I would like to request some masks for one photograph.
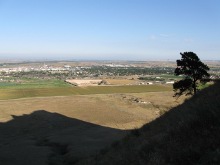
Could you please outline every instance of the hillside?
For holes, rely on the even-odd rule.
[[[85,160],[78,161],[78,164],[85,164],[108,165],[112,164],[123,165],[141,165],[150,164],[154,165],[173,164],[183,165],[188,164],[220,164],[220,119],[220,82],[216,82],[216,83],[200,92],[195,96],[187,100],[181,105],[172,109],[159,118],[148,124],[144,125],[141,129],[135,130],[128,136],[122,140],[111,145],[111,147],[100,151],[95,157],[91,157]]]

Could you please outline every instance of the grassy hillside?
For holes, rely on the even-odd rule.
[[[164,91],[160,92],[132,93],[86,95],[78,95],[55,97],[28,98],[9,100],[0,100],[0,165],[64,165],[74,164],[75,161],[82,160],[90,155],[94,155],[114,142],[125,137],[129,133],[131,129],[139,128],[153,120],[161,114],[170,109],[170,107],[174,107],[183,102],[182,98],[177,101],[172,97],[173,91]]]
[[[100,153],[93,157],[87,158],[89,159],[79,161],[78,164],[101,165],[142,165],[148,164],[153,165],[164,165],[162,164],[176,165],[205,164],[220,164],[220,97],[220,82],[216,82],[216,83],[200,92],[195,96],[186,101],[181,105],[172,109],[159,118],[137,130],[133,130],[131,134],[122,140],[111,145],[111,147],[100,151]]]

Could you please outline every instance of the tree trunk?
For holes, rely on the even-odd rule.
[[[194,95],[195,95],[197,91],[196,86],[196,80],[193,80],[193,85]]]

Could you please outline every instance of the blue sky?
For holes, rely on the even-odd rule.
[[[52,59],[61,60],[76,60],[167,60],[169,59],[174,60],[180,58],[180,52],[191,51],[195,52],[203,60],[220,60],[220,0],[0,0],[0,59],[39,59],[48,60]]]

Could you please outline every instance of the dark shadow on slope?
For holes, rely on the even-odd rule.
[[[145,125],[140,129],[135,130],[128,136],[107,150],[104,154],[100,154],[94,158],[92,157],[78,163],[78,164],[99,165],[140,165],[144,164],[157,165],[177,165],[194,165],[196,164],[205,165],[209,164],[214,165],[220,164],[220,90],[220,82],[216,82],[215,84],[199,92],[198,94],[187,100],[182,104],[172,109],[152,122]]]
[[[220,120],[220,81],[216,81],[215,84],[201,91],[190,99],[186,100],[183,104],[176,107],[172,109],[164,115],[157,119],[151,123],[145,125],[140,131],[144,133],[145,137],[149,137],[149,143],[148,143],[142,147],[142,151],[140,151],[140,156],[152,155],[146,159],[149,164],[153,164],[157,162],[160,164],[177,164],[181,165],[190,164],[220,164]]]
[[[95,153],[101,149],[111,144],[112,142],[121,138],[126,134],[126,131],[119,130],[111,128],[101,126],[75,119],[64,116],[56,113],[51,113],[44,110],[38,110],[29,115],[17,116],[13,116],[13,120],[6,123],[0,123],[0,165],[54,165],[71,164],[82,158]]]

